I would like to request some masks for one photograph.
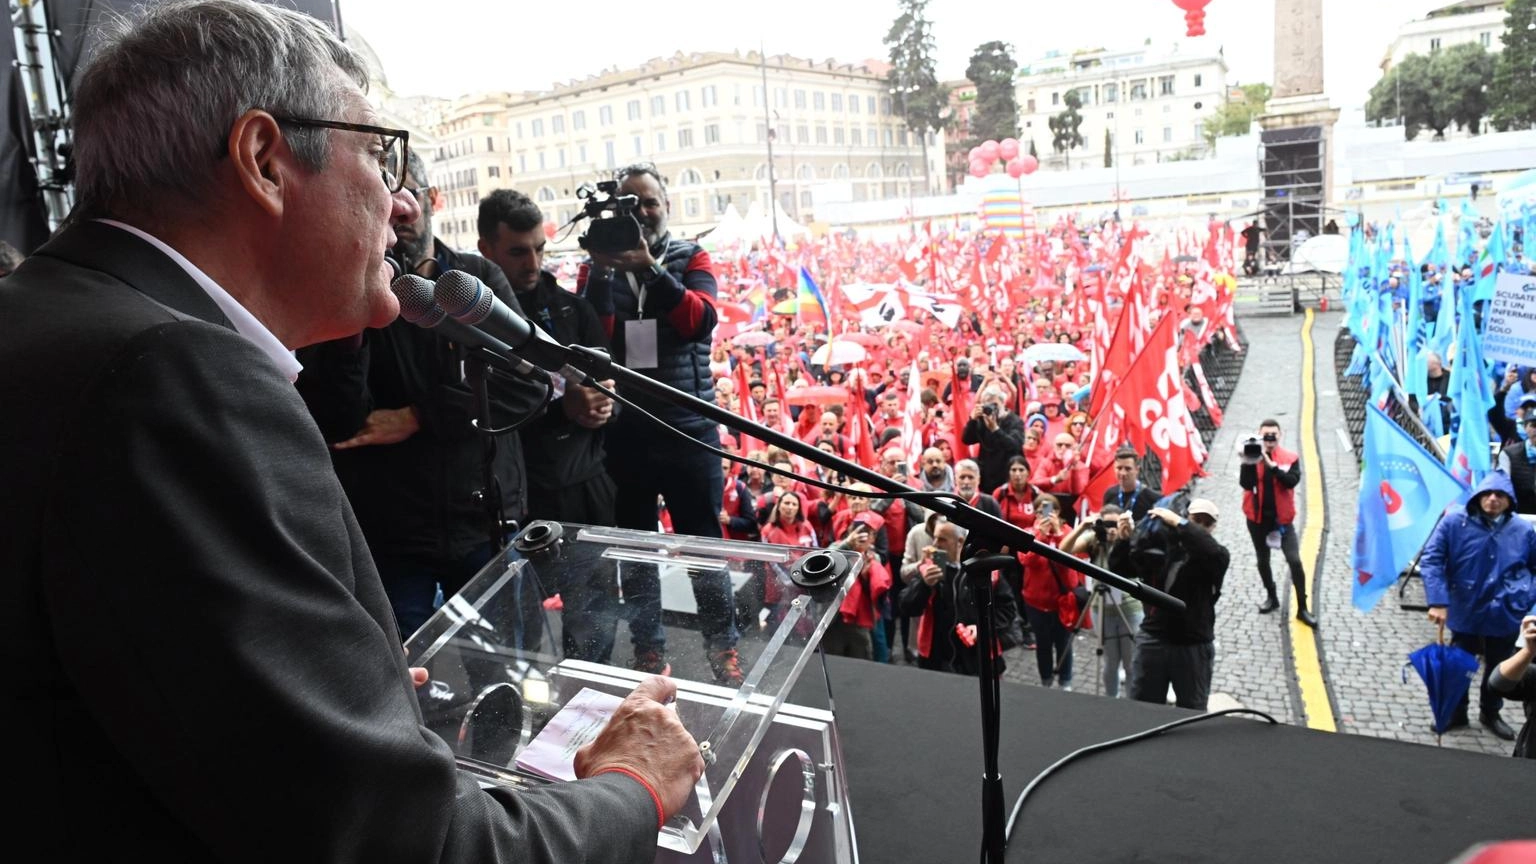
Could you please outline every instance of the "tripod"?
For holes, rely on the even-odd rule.
[[[1112,601],[1110,586],[1095,579],[1089,601],[1080,612],[1070,631],[1069,637],[1074,638],[1082,629],[1090,614],[1095,615],[1097,635],[1095,673],[1106,672],[1102,667],[1108,628],[1108,622],[1105,616],[1105,607],[1111,607],[1127,633],[1134,639],[1135,631],[1120,605]],[[1064,652],[1057,661],[1054,676],[1058,681],[1069,652]],[[1107,684],[1105,695],[1109,695]],[[1117,635],[1116,639],[1126,638]]]

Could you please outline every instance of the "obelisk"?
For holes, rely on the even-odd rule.
[[[1264,154],[1262,167],[1266,216],[1271,241],[1287,244],[1299,229],[1316,236],[1320,231],[1331,195],[1333,127],[1340,113],[1329,106],[1324,87],[1322,0],[1275,0],[1275,67],[1273,93],[1265,114],[1259,117]]]

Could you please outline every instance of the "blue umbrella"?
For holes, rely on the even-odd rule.
[[[1449,727],[1452,718],[1463,699],[1467,697],[1470,685],[1479,665],[1478,658],[1458,647],[1437,642],[1416,650],[1408,655],[1409,664],[1416,670],[1426,686],[1434,718],[1433,727],[1438,739]],[[1403,677],[1406,683],[1407,675],[1405,667]]]
[[[1086,359],[1082,351],[1075,346],[1067,343],[1043,342],[1032,345],[1025,349],[1018,359],[1023,363],[1030,365],[1046,361],[1063,362],[1079,362]]]

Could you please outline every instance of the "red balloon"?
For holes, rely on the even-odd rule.
[[[972,147],[968,152],[967,161],[974,162],[980,159],[982,155],[980,146]]]
[[[1019,142],[1013,138],[1006,138],[998,142],[998,154],[1000,158],[1006,161],[1015,159],[1019,154]]]
[[[1006,171],[1011,178],[1018,179],[1025,173],[1024,168],[1024,164],[1019,158],[1015,158],[1007,162]]]
[[[986,140],[979,147],[980,154],[987,162],[993,162],[997,160],[999,156],[999,145],[997,141],[993,140]]]
[[[987,176],[990,172],[991,168],[990,164],[978,159],[970,162],[969,169],[970,174],[975,177],[980,178]]]
[[[1187,12],[1192,11],[1203,10],[1210,2],[1210,0],[1173,0],[1174,5]]]
[[[1032,155],[1026,154],[1018,158],[1025,175],[1032,174],[1039,168],[1038,159]]]

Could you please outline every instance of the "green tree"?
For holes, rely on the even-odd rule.
[[[1048,124],[1053,136],[1052,145],[1055,152],[1068,155],[1071,149],[1083,146],[1084,142],[1080,129],[1083,119],[1079,111],[1082,105],[1080,95],[1075,90],[1066,92],[1063,101],[1066,106],[1064,111],[1049,118]],[[1070,166],[1070,157],[1067,164]]]
[[[1465,43],[1427,56],[1411,54],[1390,70],[1373,88],[1366,106],[1367,119],[1374,122],[1397,118],[1403,125],[1406,139],[1411,140],[1423,129],[1433,130],[1435,138],[1443,138],[1446,130],[1454,126],[1478,134],[1489,104],[1487,88],[1493,82],[1495,59],[1477,43]]]
[[[1497,57],[1493,79],[1488,93],[1492,125],[1499,131],[1529,128],[1536,124],[1536,0],[1508,0],[1502,52]]]
[[[1114,163],[1113,158],[1113,142],[1110,130],[1106,127],[1104,138],[1104,168],[1112,168]]]
[[[1012,46],[1000,41],[989,41],[977,47],[964,74],[976,86],[976,109],[971,122],[973,140],[967,142],[967,148],[987,139],[1000,140],[1019,137],[1018,109],[1013,76],[1018,65],[1011,56]]]
[[[927,165],[928,132],[942,127],[948,103],[948,94],[938,81],[934,57],[936,49],[931,23],[926,16],[927,0],[899,0],[900,12],[883,41],[889,47],[889,59],[892,67],[887,77],[889,88],[908,128],[916,134],[923,145],[923,165]]]
[[[1245,135],[1250,131],[1253,121],[1266,110],[1267,103],[1272,95],[1272,88],[1266,82],[1241,86],[1239,98],[1226,98],[1205,120],[1203,134],[1208,144],[1214,147],[1216,139],[1220,137]]]

